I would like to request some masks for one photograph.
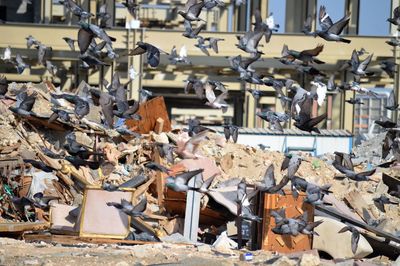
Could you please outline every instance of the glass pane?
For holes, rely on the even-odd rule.
[[[273,12],[273,18],[274,16],[275,23],[280,25],[278,32],[281,33],[283,33],[285,29],[285,25],[286,5],[286,0],[272,0],[268,1],[268,7],[269,13]]]
[[[361,0],[360,3],[359,28],[359,35],[376,35],[380,36],[385,35],[389,35],[390,29],[390,24],[385,20],[391,16],[391,0],[378,0],[380,1],[372,0]],[[372,18],[381,18],[379,19],[370,19]]]
[[[339,20],[344,16],[345,8],[345,0],[318,0],[317,11],[317,15],[316,13],[317,19],[317,28],[320,29],[318,19],[320,6],[323,5],[326,7],[326,11],[329,15],[333,22],[334,23]]]

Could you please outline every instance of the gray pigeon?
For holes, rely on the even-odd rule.
[[[268,111],[266,112],[260,112],[256,113],[257,116],[266,121],[270,123],[270,124],[269,128],[272,130],[277,130],[275,131],[283,132],[283,129],[281,124],[279,123],[285,123],[289,120],[290,116],[285,113],[281,113],[272,111]]]
[[[68,37],[63,37],[63,39],[68,45],[72,51],[75,51],[75,42],[77,41]]]
[[[390,78],[394,78],[394,74],[397,73],[396,67],[397,69],[397,64],[391,61],[388,61],[384,60],[386,61],[381,61],[380,65],[381,69],[385,71],[388,74]]]
[[[360,62],[360,60],[356,50],[354,49],[352,54],[351,63],[352,70],[351,71],[355,76],[355,81],[359,83],[360,77],[365,76],[370,76],[374,74],[371,72],[367,72],[366,70],[368,66],[372,59],[373,55],[374,54],[369,55],[363,62]]]
[[[342,38],[340,35],[344,28],[349,23],[350,17],[349,15],[346,15],[341,19],[335,23],[334,24],[327,12],[325,6],[320,6],[319,15],[319,21],[321,28],[321,30],[316,30],[315,34],[328,41],[334,41],[339,42],[350,43],[351,41],[347,39]]]
[[[239,127],[229,124],[231,125],[224,125],[224,134],[227,141],[229,141],[230,137],[232,137],[233,142],[236,143],[237,143],[238,135],[239,131]]]
[[[74,104],[74,112],[76,116],[80,119],[89,114],[90,110],[90,106],[88,101],[86,98],[76,95],[63,93],[61,94],[57,94],[51,93],[51,96],[56,99],[64,99]]]
[[[188,182],[195,176],[203,172],[205,170],[203,169],[197,169],[199,170],[190,171],[179,174],[174,177],[171,176],[167,177],[166,182],[166,186],[174,191],[179,192],[185,192],[189,190],[193,190],[196,188],[192,188],[188,186]]]
[[[394,25],[395,25],[399,26],[400,24],[400,8],[399,6],[397,7],[393,10],[393,17],[387,19],[387,21]]]
[[[37,94],[36,90],[29,95],[26,91],[22,91],[17,94],[15,107],[13,106],[9,107],[9,109],[15,113],[16,113],[23,116],[29,116],[34,105],[36,100]]]
[[[289,182],[289,178],[286,176],[283,177],[279,184],[276,184],[276,182],[274,174],[274,166],[272,163],[267,169],[264,175],[263,181],[262,181],[261,185],[257,186],[257,190],[268,193],[273,194],[275,193],[284,194],[283,190],[282,190],[285,185]]]
[[[185,6],[185,11],[179,10],[178,13],[180,15],[186,20],[191,21],[202,21],[206,22],[203,19],[199,18],[199,16],[203,7],[205,6],[205,2],[202,1],[198,2],[196,1],[198,0],[187,0],[187,2]]]
[[[133,206],[132,203],[122,198],[120,203],[112,202],[106,202],[107,206],[112,206],[120,210],[130,216],[133,217],[147,218],[148,216],[143,213],[146,209],[147,204],[147,200],[145,196],[137,205]]]
[[[340,164],[336,162],[333,162],[332,164],[336,169],[347,177],[355,181],[368,181],[368,177],[374,174],[376,170],[377,169],[373,169],[368,171],[357,173],[353,171],[348,169]]]
[[[185,31],[182,35],[187,38],[194,39],[198,37],[198,35],[201,31],[201,30],[205,28],[205,24],[202,24],[195,29],[193,29],[190,21],[185,19],[184,21],[184,25]]]
[[[160,49],[148,43],[143,42],[139,41],[140,42],[136,42],[137,46],[129,55],[138,55],[142,54],[147,53],[147,61],[149,65],[153,67],[157,67],[159,65],[160,61],[160,52],[163,52]],[[168,55],[168,53],[164,52],[164,53]]]
[[[397,102],[394,92],[394,90],[392,89],[387,100],[385,108],[389,110],[393,111],[397,109],[398,109],[399,105]]]
[[[338,233],[342,233],[348,231],[350,231],[352,235],[351,236],[351,246],[353,254],[355,254],[357,250],[358,246],[358,243],[360,238],[360,234],[358,230],[355,227],[351,226],[345,226],[347,227],[343,227]]]
[[[373,200],[375,205],[380,211],[385,212],[386,212],[384,206],[384,205],[389,204],[395,205],[399,205],[399,203],[397,202],[391,201],[387,196],[383,195],[379,196],[381,197],[375,198]]]
[[[304,161],[304,159],[298,155],[294,154],[289,154],[285,155],[285,158],[281,166],[281,171],[283,171],[287,169],[287,177],[291,180],[295,175],[299,168],[302,161]]]
[[[22,74],[26,68],[30,68],[30,66],[24,62],[20,54],[18,52],[16,55],[16,62],[14,64],[17,70],[18,74]]]

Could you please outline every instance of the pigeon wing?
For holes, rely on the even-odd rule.
[[[349,15],[345,15],[342,19],[338,21],[329,28],[329,32],[337,35],[341,34],[341,33],[346,25],[349,23],[350,17]]]
[[[319,15],[319,21],[321,28],[323,31],[327,31],[328,29],[332,27],[333,23],[329,15],[326,11],[326,10],[325,6],[320,6]]]
[[[272,163],[267,169],[264,175],[264,177],[263,181],[264,185],[267,189],[272,187],[276,186],[276,182],[274,174],[274,166]]]
[[[364,69],[365,71],[371,61],[373,56],[373,54],[369,55],[362,63],[360,63],[358,68],[364,71]]]
[[[144,212],[146,210],[147,204],[147,198],[145,197],[140,201],[133,207],[132,211],[137,212]]]
[[[323,51],[324,45],[321,44],[312,49],[306,50],[301,51],[300,54],[300,58],[302,55],[317,56]]]
[[[78,32],[78,46],[82,55],[87,50],[91,43],[94,36],[92,32],[81,28]]]

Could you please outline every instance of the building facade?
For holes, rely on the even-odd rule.
[[[123,83],[128,80],[127,70],[132,66],[143,74],[129,85],[129,96],[137,99],[139,88],[149,89],[155,95],[164,95],[173,123],[185,123],[189,117],[197,116],[206,124],[217,125],[228,122],[247,127],[266,127],[265,123],[254,115],[258,110],[267,109],[283,111],[272,87],[246,84],[239,81],[237,73],[231,71],[226,57],[239,55],[246,56],[235,45],[237,41],[236,36],[241,34],[252,26],[254,10],[260,9],[263,19],[272,13],[276,22],[280,24],[278,32],[273,35],[269,43],[262,42],[263,60],[253,64],[258,72],[263,75],[296,80],[302,87],[309,88],[312,79],[290,67],[282,64],[273,57],[279,57],[284,44],[288,45],[290,49],[301,50],[313,48],[318,44],[324,44],[324,51],[317,57],[326,64],[316,66],[328,76],[335,75],[335,83],[342,83],[352,81],[352,75],[347,71],[339,71],[341,64],[350,59],[353,49],[363,49],[375,55],[369,69],[376,73],[371,77],[362,79],[362,86],[369,88],[398,88],[398,74],[391,78],[378,67],[381,60],[397,60],[396,51],[384,42],[396,35],[397,29],[386,22],[386,18],[390,17],[393,9],[399,5],[399,0],[248,0],[244,5],[236,6],[234,1],[225,0],[225,7],[202,12],[201,16],[206,22],[206,29],[200,34],[205,37],[216,37],[225,39],[219,43],[219,52],[207,56],[194,46],[196,41],[182,36],[184,20],[177,14],[178,10],[183,9],[186,1],[173,0],[143,1],[138,12],[138,18],[141,23],[140,28],[134,29],[127,26],[127,20],[132,19],[121,2],[106,0],[101,1],[91,0],[76,1],[86,10],[96,15],[101,4],[107,4],[107,10],[111,15],[106,32],[118,40],[113,45],[120,57],[97,70],[82,70],[79,66],[79,52],[70,50],[63,37],[77,38],[78,27],[77,20],[56,0],[32,0],[24,14],[16,14],[20,4],[19,0],[14,1],[0,0],[0,18],[7,23],[0,25],[0,50],[10,46],[13,54],[20,53],[32,67],[19,76],[11,65],[0,64],[0,75],[4,74],[9,81],[24,82],[37,82],[49,80],[67,90],[77,87],[82,79],[91,85],[100,87],[104,78],[110,81],[115,70],[119,72]],[[333,20],[337,20],[347,13],[351,14],[350,22],[344,33],[352,42],[348,44],[328,42],[319,38],[304,36],[301,32],[305,20],[310,14],[313,18],[312,29],[318,28],[317,16],[319,5],[325,5]],[[355,132],[366,125],[360,122],[352,105],[345,104],[344,100],[355,97],[353,92],[348,91],[344,94],[329,93],[323,106],[319,108],[318,113],[327,112],[328,118],[323,127],[330,129],[345,129]],[[184,94],[184,80],[190,77],[221,81],[228,86],[229,92],[228,102],[232,107],[224,114],[219,110],[210,110],[194,93]],[[127,50],[132,50],[139,39],[169,52],[174,45],[178,48],[186,46],[191,64],[171,65],[164,54],[161,58],[161,65],[156,68],[149,68],[145,62],[145,58],[140,56],[124,56]],[[31,35],[44,44],[52,47],[51,61],[59,68],[58,74],[52,76],[44,67],[37,64],[37,50],[33,48],[27,50],[25,37]],[[257,88],[267,93],[257,102],[244,88]],[[394,117],[398,115],[393,112],[379,114]],[[96,18],[92,18],[91,23],[97,23]]]

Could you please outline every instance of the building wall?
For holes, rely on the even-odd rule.
[[[358,12],[364,10],[360,5],[372,5],[378,1],[357,0],[252,0],[250,4],[237,7],[233,5],[233,1],[226,1],[226,8],[202,13],[202,18],[207,20],[207,30],[201,35],[221,37],[226,40],[220,43],[220,53],[207,57],[194,47],[195,41],[186,39],[180,35],[183,30],[182,19],[176,11],[183,8],[186,1],[146,1],[139,14],[145,28],[138,30],[127,30],[123,27],[127,11],[121,4],[114,1],[101,1],[85,0],[79,1],[89,12],[96,13],[101,3],[107,2],[113,17],[113,27],[107,30],[111,36],[116,37],[118,41],[113,45],[120,52],[134,48],[136,41],[143,40],[159,46],[168,52],[174,44],[179,48],[184,44],[188,49],[189,58],[194,62],[192,66],[173,66],[168,64],[166,57],[162,56],[162,64],[156,69],[148,68],[140,57],[122,57],[99,71],[86,72],[78,69],[78,53],[70,52],[62,37],[76,38],[77,29],[76,18],[71,17],[57,1],[47,0],[34,0],[26,16],[8,16],[7,19],[22,22],[37,22],[31,25],[10,23],[0,27],[0,35],[9,37],[0,39],[0,49],[11,46],[14,52],[19,52],[34,66],[22,75],[17,75],[12,67],[0,65],[0,73],[6,74],[10,81],[32,81],[51,80],[65,89],[76,87],[82,79],[86,79],[91,85],[99,85],[103,77],[111,81],[113,71],[119,71],[124,82],[127,81],[127,70],[130,65],[143,70],[144,75],[129,87],[131,97],[137,98],[139,86],[152,90],[157,95],[168,95],[171,103],[170,109],[179,107],[179,102],[174,95],[185,98],[189,96],[183,94],[183,80],[192,75],[204,79],[220,80],[229,85],[229,89],[234,92],[228,101],[234,106],[233,117],[227,117],[222,114],[211,123],[219,123],[230,120],[245,126],[256,126],[262,124],[254,113],[265,106],[281,111],[280,103],[273,95],[273,89],[265,86],[257,87],[268,92],[270,96],[265,97],[257,104],[250,94],[243,92],[244,88],[249,86],[238,82],[236,74],[229,71],[229,66],[225,57],[241,54],[235,46],[237,30],[245,30],[250,24],[251,15],[254,9],[259,8],[264,18],[271,12],[284,22],[279,33],[273,36],[269,44],[263,43],[262,49],[265,53],[264,61],[255,63],[257,70],[266,75],[291,78],[299,81],[302,86],[309,87],[310,79],[279,63],[273,58],[280,55],[283,44],[288,44],[290,48],[298,50],[313,48],[319,43],[324,43],[325,47],[319,58],[327,63],[319,66],[328,76],[336,71],[343,62],[351,57],[352,49],[364,48],[374,53],[374,61],[371,65],[377,65],[377,58],[381,60],[393,57],[392,48],[384,43],[387,37],[383,36],[354,36],[360,31],[358,26],[363,15]],[[299,34],[304,20],[310,14],[316,14],[320,3],[331,7],[333,2],[338,6],[338,10],[327,11],[336,19],[348,12],[352,13],[351,25],[347,31],[352,41],[351,45],[332,43]],[[42,67],[35,65],[36,49],[26,50],[25,38],[29,33],[43,43],[53,47],[53,62],[61,68],[61,77],[53,77]],[[343,100],[354,96],[351,92],[343,96],[332,95],[332,110],[327,110],[327,104],[320,109],[320,113],[328,111],[332,115],[327,127],[353,129],[352,106],[343,104]],[[364,80],[369,86],[392,87],[393,81],[376,67],[372,67],[378,74],[369,80]],[[0,6],[6,6],[10,12],[14,12],[20,1],[1,1]],[[342,72],[336,74],[336,83],[352,80],[351,75]],[[396,1],[392,1],[391,10],[396,6]],[[192,94],[191,101],[198,101]],[[319,27],[314,20],[314,28]],[[382,0],[385,6],[388,0]],[[387,30],[378,35],[385,35]]]

